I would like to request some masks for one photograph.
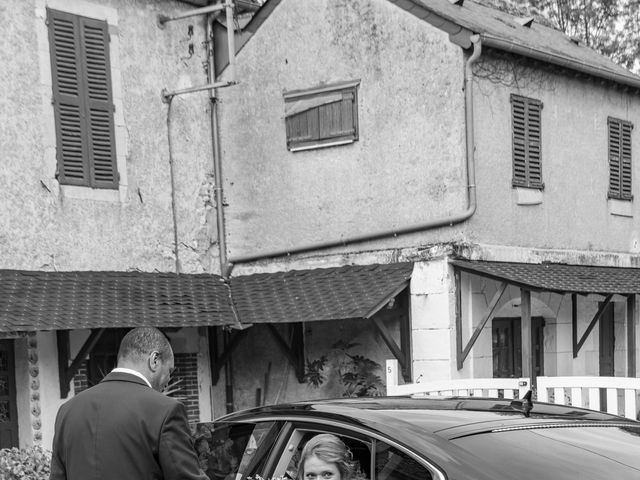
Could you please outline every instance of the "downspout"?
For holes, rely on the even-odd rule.
[[[210,124],[212,140],[212,149],[214,180],[214,192],[217,224],[220,270],[221,276],[227,280],[230,270],[227,258],[226,235],[223,201],[223,186],[219,134],[217,89],[209,89],[210,113]],[[214,44],[213,29],[212,25],[216,15],[213,15],[207,18],[208,56],[207,70],[208,82],[212,85],[215,81]],[[235,73],[232,69],[232,80],[235,80]],[[230,24],[226,27],[233,32],[233,28]],[[230,55],[230,65],[235,59]],[[235,44],[229,48],[235,50]]]
[[[231,264],[245,263],[265,259],[335,247],[344,246],[354,243],[390,237],[427,230],[444,226],[451,226],[466,221],[475,213],[477,205],[475,180],[474,141],[474,125],[473,94],[472,84],[473,74],[472,66],[481,55],[482,48],[480,36],[474,33],[470,39],[473,45],[473,53],[465,62],[464,79],[465,113],[466,158],[467,176],[467,207],[464,211],[450,216],[433,219],[419,224],[412,225],[399,229],[385,230],[363,234],[340,240],[315,243],[287,249],[276,250],[259,254],[233,257],[229,259]]]

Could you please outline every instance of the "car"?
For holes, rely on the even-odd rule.
[[[543,479],[564,480],[640,480],[640,422],[606,413],[574,407],[520,400],[472,397],[374,397],[308,401],[254,408],[225,415],[213,422],[198,424],[196,431],[196,442],[205,443],[210,455],[202,463],[211,480],[269,480],[296,479],[298,456],[306,441],[318,433],[332,433],[340,437],[350,449],[363,475],[369,480],[539,480]]]

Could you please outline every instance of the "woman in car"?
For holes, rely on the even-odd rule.
[[[364,478],[353,459],[353,455],[349,449],[340,438],[331,434],[318,434],[310,439],[305,445],[300,456],[298,472],[298,480],[363,480]]]

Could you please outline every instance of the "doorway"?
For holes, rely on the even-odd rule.
[[[18,424],[16,398],[14,348],[13,340],[0,340],[0,449],[7,448],[18,447],[19,443],[18,438]]]
[[[493,378],[517,378],[522,376],[521,321],[521,317],[505,317],[501,318],[494,318],[492,322],[492,338]],[[532,334],[535,369],[532,373],[533,379],[544,374],[544,352],[543,345],[545,321],[542,316],[532,317]]]

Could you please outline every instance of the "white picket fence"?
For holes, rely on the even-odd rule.
[[[606,391],[607,404],[606,408],[607,412],[633,419],[638,419],[638,399],[640,395],[640,378],[579,376],[557,377],[539,376],[536,380],[536,401],[587,408],[600,411],[600,391]],[[399,384],[400,373],[397,360],[391,359],[386,362],[387,395],[392,396],[404,395],[425,396],[472,396],[512,398],[522,398],[531,388],[530,378],[477,378],[422,382],[410,384]]]
[[[408,395],[433,396],[449,396],[453,395],[464,396],[502,397],[507,399],[520,398],[525,395],[530,388],[530,380],[526,378],[485,378],[463,379],[423,382],[402,385],[398,384],[399,374],[399,368],[397,360],[391,359],[386,361],[387,396]]]
[[[613,414],[622,415],[628,418],[636,419],[638,415],[637,402],[640,391],[640,378],[616,377],[568,376],[560,377],[537,377],[537,401],[550,402],[557,404],[577,406],[600,411],[600,395],[601,389],[606,389],[606,411]]]

